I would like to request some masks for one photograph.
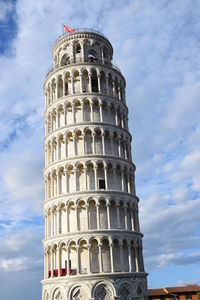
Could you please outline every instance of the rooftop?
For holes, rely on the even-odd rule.
[[[148,295],[151,296],[158,296],[177,293],[195,292],[199,292],[200,290],[200,286],[196,285],[187,285],[185,286],[171,287],[167,287],[156,289],[149,289],[148,291]]]

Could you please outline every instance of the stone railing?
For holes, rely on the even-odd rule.
[[[63,30],[63,34],[58,37],[55,42],[55,43],[62,38],[66,36],[75,35],[73,34],[82,33],[92,33],[97,34],[103,37],[104,38],[108,39],[107,37],[100,32],[98,31],[86,28],[76,28],[74,32],[72,33],[68,33],[64,31],[64,27]]]
[[[62,66],[57,65],[54,67],[55,66],[51,66],[48,70],[46,74],[46,78],[53,72],[56,70],[60,69],[64,67],[74,65],[87,64],[102,65],[110,67],[116,70],[121,73],[121,71],[119,67],[116,64],[106,61],[99,60],[91,58],[92,59],[88,58],[87,60],[85,59],[79,58],[75,60],[72,59],[67,62],[66,65]]]

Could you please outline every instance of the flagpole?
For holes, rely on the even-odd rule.
[[[62,24],[62,35],[64,35],[64,24]]]

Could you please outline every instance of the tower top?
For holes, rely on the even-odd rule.
[[[113,56],[113,49],[112,45],[106,36],[104,35],[100,32],[92,29],[84,28],[78,28],[72,33],[67,33],[65,32],[57,38],[54,44],[52,51],[52,55],[54,58],[55,52],[57,52],[61,46],[62,45],[68,42],[73,42],[73,43],[80,39],[83,40],[92,39],[100,42],[106,45],[109,49],[111,53],[111,56]]]

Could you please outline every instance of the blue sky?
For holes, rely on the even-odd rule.
[[[129,125],[133,138],[132,148],[134,161],[137,167],[136,176],[137,193],[140,198],[140,217],[141,229],[144,234],[144,251],[146,271],[149,272],[149,287],[157,287],[190,283],[200,283],[200,134],[200,41],[199,37],[200,27],[200,4],[199,0],[149,1],[134,0],[130,1],[104,1],[28,0],[6,1],[0,0],[0,140],[0,201],[1,205],[0,216],[0,236],[1,240],[0,261],[0,278],[1,298],[27,300],[41,299],[40,281],[43,275],[43,261],[41,241],[43,237],[43,210],[42,206],[44,195],[42,171],[44,163],[43,143],[44,131],[44,105],[43,84],[46,71],[52,63],[51,50],[53,43],[62,32],[62,22],[76,28],[92,28],[100,31],[109,38],[114,48],[114,62],[119,65],[127,81],[126,97],[129,108]]]

